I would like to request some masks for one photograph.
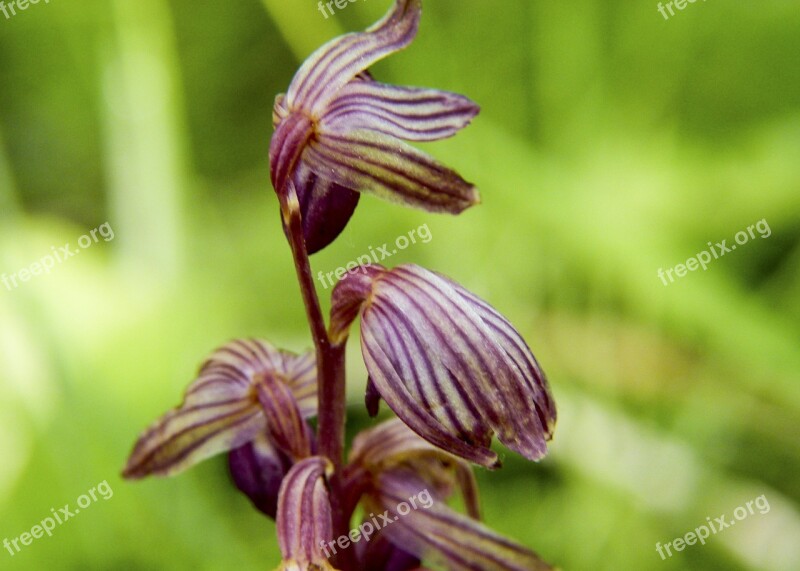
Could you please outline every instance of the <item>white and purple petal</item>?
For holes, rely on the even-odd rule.
[[[464,96],[440,90],[394,86],[371,81],[353,81],[344,86],[327,107],[319,125],[321,137],[328,133],[343,133],[360,129],[367,129],[405,140],[419,142],[440,140],[454,135],[469,124],[480,110],[476,104]]]
[[[441,164],[428,155],[393,137],[376,132],[362,129],[343,133],[328,132],[308,141],[302,159],[312,171],[344,187],[373,194],[388,201],[432,212],[442,212],[457,214],[480,201],[478,191],[457,173]]]
[[[190,384],[185,393],[183,403],[159,419],[140,435],[123,471],[124,477],[134,479],[150,475],[167,476],[176,474],[211,456],[240,447],[268,429],[277,443],[291,454],[305,457],[311,452],[305,420],[316,413],[316,372],[313,354],[299,355],[276,349],[265,340],[235,340],[216,350],[202,366],[197,379]]]
[[[458,456],[488,467],[496,466],[497,456],[489,447],[492,435],[496,434],[502,443],[533,461],[543,457],[555,423],[555,409],[546,379],[526,344],[510,324],[487,304],[441,276],[414,265],[405,265],[391,270],[383,270],[366,283],[363,277],[353,280],[347,275],[334,292],[331,329],[343,337],[355,316],[353,307],[361,301],[362,351],[373,386],[397,415],[417,433],[432,443]]]
[[[332,569],[322,551],[322,546],[333,538],[332,523],[332,513],[327,482],[327,478],[332,470],[332,465],[327,459],[315,456],[306,459],[294,465],[284,479],[280,488],[277,513],[277,527],[278,539],[283,560],[280,570],[327,570]]]
[[[393,523],[383,530],[384,535],[396,545],[425,561],[434,562],[451,571],[552,571],[554,568],[541,559],[536,553],[498,534],[476,520],[453,511],[442,501],[434,497],[432,502],[409,511],[405,514],[398,512],[398,506],[424,491],[426,482],[410,470],[398,469],[384,472],[380,475],[376,493],[376,510],[387,510]]]
[[[332,40],[315,51],[304,63],[296,74],[287,92],[285,103],[288,108],[295,110],[303,109],[310,117],[318,118],[323,114],[326,106],[335,96],[337,92],[357,75],[378,61],[408,46],[416,36],[421,12],[421,0],[396,0],[392,9],[378,22],[364,32],[347,34]]]

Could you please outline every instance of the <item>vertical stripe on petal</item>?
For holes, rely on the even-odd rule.
[[[335,39],[322,46],[307,59],[298,71],[287,92],[286,103],[289,108],[303,108],[312,115],[319,115],[324,107],[342,87],[362,71],[381,59],[408,46],[416,36],[421,12],[421,0],[396,0],[392,10],[381,20],[365,32],[348,34]]]
[[[418,266],[407,265],[396,268],[379,284],[378,288],[394,286],[394,290],[386,294],[396,304],[422,303],[427,310],[420,320],[420,334],[435,343],[439,340],[439,358],[453,373],[453,378],[480,408],[501,442],[533,461],[540,458],[546,453],[546,441],[549,433],[547,423],[543,424],[535,400],[536,394],[511,355],[519,349],[497,336],[476,311],[474,305],[465,301],[446,280]]]
[[[294,460],[305,458],[311,454],[311,431],[299,409],[289,386],[276,376],[267,374],[262,376],[261,380],[257,384],[258,398],[266,418],[267,430],[273,442]]]
[[[333,537],[331,508],[326,478],[333,468],[328,460],[320,457],[312,457],[299,462],[289,471],[280,488],[277,514],[277,524],[278,538],[285,568],[309,569],[311,565],[317,565],[324,569],[331,569],[322,551],[322,546]]]

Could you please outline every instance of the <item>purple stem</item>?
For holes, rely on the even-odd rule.
[[[282,202],[282,211],[299,283],[316,351],[318,383],[318,436],[319,454],[330,459],[336,470],[330,482],[330,496],[333,515],[334,538],[348,534],[350,517],[342,504],[341,473],[343,457],[346,415],[345,344],[335,345],[331,343],[325,324],[312,274],[302,228],[302,220],[296,195],[292,189],[286,200]],[[337,568],[346,571],[355,569],[354,551],[349,549],[340,551],[334,562]]]

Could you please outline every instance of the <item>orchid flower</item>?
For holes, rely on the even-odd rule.
[[[457,214],[479,201],[474,185],[406,142],[432,141],[455,135],[478,113],[478,106],[463,96],[438,90],[392,86],[377,82],[367,69],[377,61],[408,46],[417,35],[422,0],[396,0],[386,16],[364,32],[349,34],[326,43],[307,59],[273,107],[275,131],[270,144],[271,179],[277,195],[315,350],[298,356],[260,340],[235,340],[214,352],[187,389],[182,404],[159,419],[139,436],[122,474],[128,479],[175,475],[213,455],[226,452],[233,483],[264,514],[276,520],[281,559],[277,571],[429,571],[431,566],[452,571],[552,571],[535,552],[499,535],[481,522],[477,486],[472,464],[498,469],[498,455],[491,448],[493,438],[530,460],[543,458],[556,423],[556,409],[547,379],[526,342],[510,322],[487,303],[445,276],[411,264],[390,269],[377,265],[358,266],[341,279],[332,292],[330,321],[326,324],[312,276],[309,256],[330,244],[347,225],[363,192],[427,211]],[[346,378],[345,351],[351,327],[359,317],[362,353],[368,373],[365,406],[374,417],[383,399],[397,417],[357,434],[345,463]],[[467,514],[456,512],[447,503],[459,491]],[[316,432],[308,423],[316,415]]]
[[[216,350],[200,369],[199,376],[188,387],[182,404],[159,419],[140,436],[122,474],[129,479],[138,479],[149,475],[166,476],[176,475],[202,460],[219,453],[232,451],[231,463],[235,476],[245,469],[243,455],[257,455],[261,464],[285,465],[290,458],[299,459],[311,454],[313,436],[306,420],[316,414],[316,368],[312,354],[298,355],[274,348],[270,343],[260,340],[236,340]],[[263,486],[263,477],[250,490],[253,498]]]
[[[336,344],[346,341],[350,324],[360,313],[362,351],[370,377],[368,400],[383,398],[392,410],[423,438],[458,456],[488,467],[496,467],[497,455],[488,447],[495,432],[502,443],[531,460],[537,460],[546,454],[546,442],[552,437],[556,413],[546,378],[526,343],[509,322],[488,304],[449,279],[415,265],[405,265],[389,270],[378,265],[360,267],[343,277],[334,290],[331,317],[331,338]],[[375,402],[368,406],[375,413]]]
[[[288,194],[291,185],[300,205],[307,251],[313,253],[327,246],[342,231],[356,207],[360,192],[369,192],[388,200],[434,212],[458,213],[479,201],[477,190],[457,174],[401,140],[417,142],[433,141],[451,136],[467,125],[480,109],[464,96],[438,90],[393,86],[375,82],[366,70],[376,62],[408,46],[416,36],[421,10],[421,0],[398,0],[387,16],[363,33],[348,34],[327,43],[310,56],[297,72],[286,94],[277,96],[273,117],[276,130],[270,148],[272,182],[278,194]]]
[[[396,563],[394,569],[401,570],[400,562],[406,562],[402,571],[415,569],[414,561],[428,560],[458,571],[481,569],[503,571],[543,571],[552,569],[533,552],[497,534],[480,522],[477,487],[469,464],[428,443],[395,418],[360,434],[355,440],[346,472],[349,486],[363,494],[364,513],[385,513],[391,523],[380,530],[375,539],[377,548],[370,549],[370,544],[364,549],[365,557],[375,557],[375,551],[387,553],[387,546],[394,549],[387,560]],[[444,502],[457,489],[461,491],[470,517],[457,513]],[[399,510],[399,506],[410,498],[418,498],[411,510]]]

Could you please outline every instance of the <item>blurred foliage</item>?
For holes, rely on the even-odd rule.
[[[456,138],[426,147],[480,186],[484,203],[455,219],[406,211],[366,196],[344,236],[312,261],[324,273],[425,223],[434,239],[397,254],[391,263],[414,261],[450,275],[495,304],[519,326],[548,372],[561,409],[551,456],[535,466],[506,453],[503,471],[479,474],[488,523],[567,569],[797,570],[800,566],[800,207],[800,10],[790,1],[694,3],[665,22],[653,2],[427,0],[419,38],[407,51],[375,66],[376,77],[394,83],[432,86],[468,94],[484,108],[475,124]],[[108,220],[116,236],[15,289],[0,288],[0,538],[14,538],[105,479],[115,492],[13,557],[0,549],[2,569],[270,569],[278,560],[273,523],[260,518],[230,486],[223,458],[212,460],[175,479],[123,483],[118,474],[136,434],[178,400],[200,361],[216,346],[235,336],[263,336],[293,350],[311,346],[267,171],[272,102],[311,49],[344,30],[362,29],[387,10],[388,0],[357,2],[325,20],[313,0],[213,3],[151,0],[70,3],[53,1],[0,20],[0,272],[11,275]],[[662,562],[654,548],[763,494],[772,508]],[[773,231],[665,288],[656,274],[763,219]],[[365,374],[354,338],[350,354],[351,431],[368,424],[361,402]]]

